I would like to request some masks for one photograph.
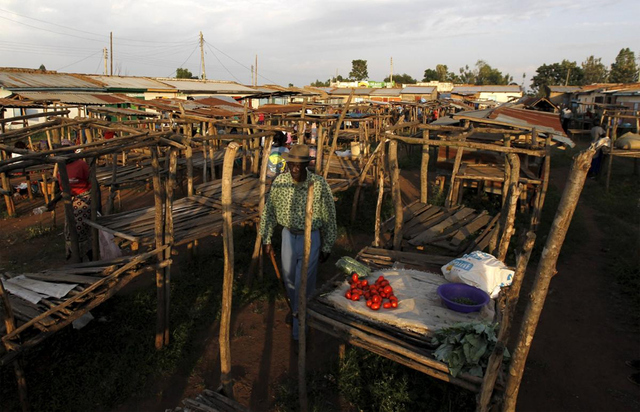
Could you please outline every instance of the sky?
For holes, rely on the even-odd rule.
[[[392,57],[394,74],[406,73],[421,81],[425,69],[445,63],[452,72],[465,65],[473,66],[480,58],[513,78],[528,87],[537,67],[566,59],[580,63],[592,54],[609,67],[622,47],[628,47],[640,57],[640,31],[637,24],[640,13],[640,1],[636,0],[374,0],[126,0],[78,1],[0,0],[0,67],[38,68],[43,63],[48,70],[72,73],[104,74],[103,48],[109,48],[109,33],[113,32],[113,74],[136,76],[174,77],[177,67],[188,68],[196,77],[202,73],[198,32],[203,33],[206,79],[229,80],[251,85],[251,67],[258,55],[258,83],[303,86],[317,80],[326,80],[338,74],[347,77],[354,59],[367,59],[369,80],[381,81],[390,74]]]

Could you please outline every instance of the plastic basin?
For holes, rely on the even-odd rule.
[[[437,293],[439,295],[446,307],[452,310],[463,313],[469,313],[478,311],[489,302],[490,298],[488,294],[480,289],[463,283],[449,283],[438,286]],[[456,302],[453,299],[464,298],[477,302],[475,305],[469,305]]]

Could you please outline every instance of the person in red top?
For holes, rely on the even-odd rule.
[[[69,225],[74,223],[77,232],[80,251],[80,255],[83,259],[87,256],[91,261],[92,257],[92,246],[91,231],[89,226],[85,222],[90,219],[91,207],[91,201],[90,194],[91,184],[89,178],[89,166],[84,160],[78,159],[67,164],[66,167],[69,179],[73,208],[74,222],[65,221],[65,246],[67,259],[71,258],[71,242]],[[53,210],[56,204],[61,198],[61,192],[45,206],[49,210]],[[71,142],[63,139],[62,146],[72,146]],[[61,191],[62,185],[60,175],[57,175]]]

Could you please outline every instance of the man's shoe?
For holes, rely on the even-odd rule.
[[[285,319],[285,324],[289,326],[290,327],[292,327],[293,323],[293,315],[291,311],[289,311],[286,316]]]

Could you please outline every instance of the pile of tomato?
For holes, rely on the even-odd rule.
[[[398,299],[394,294],[393,289],[387,280],[383,276],[379,276],[375,283],[370,285],[367,279],[360,280],[358,274],[354,272],[351,277],[350,288],[345,294],[346,298],[353,301],[359,301],[363,296],[366,301],[366,305],[373,310],[379,310],[381,307],[387,309],[393,309],[398,307]]]

